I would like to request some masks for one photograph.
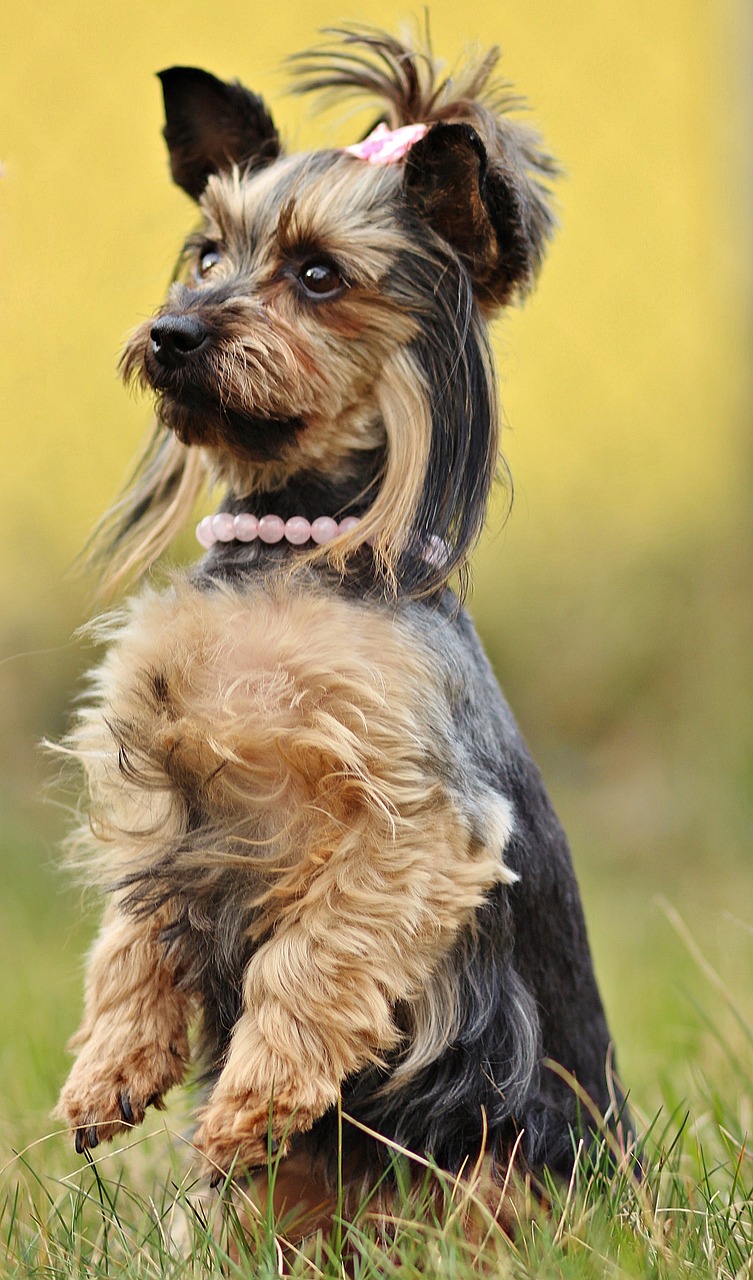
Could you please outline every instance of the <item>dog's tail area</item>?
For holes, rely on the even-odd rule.
[[[190,450],[160,424],[156,424],[132,474],[118,497],[94,529],[83,552],[84,565],[98,573],[100,594],[108,598],[129,580],[147,570],[162,554],[185,524],[188,515],[197,502],[206,479],[205,466],[199,450]]]

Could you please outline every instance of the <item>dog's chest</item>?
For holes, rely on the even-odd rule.
[[[353,827],[362,811],[383,815],[388,828],[396,812],[433,813],[444,791],[437,780],[451,773],[446,682],[429,650],[394,611],[284,582],[233,589],[222,587],[200,588],[182,579],[162,594],[149,590],[131,603],[96,677],[97,700],[80,718],[78,748],[88,756],[95,800],[99,789],[113,827],[144,835],[123,850],[122,861],[141,870],[170,862],[190,885],[201,872],[202,885],[217,891],[240,865],[247,876],[294,864],[302,847],[314,858],[313,831],[322,857],[336,824]]]
[[[446,692],[433,655],[401,620],[398,613],[321,590],[302,589],[284,581],[271,586],[200,589],[185,581],[162,594],[150,591],[132,603],[129,616],[117,635],[99,675],[102,697],[117,711],[128,710],[130,720],[147,720],[154,736],[153,749],[168,770],[182,770],[202,783],[202,790],[233,806],[232,786],[218,775],[215,784],[207,771],[215,755],[221,755],[224,775],[254,757],[262,773],[278,774],[281,754],[334,747],[357,760],[390,726],[397,733],[402,725],[415,751],[435,751],[432,731],[446,715]]]

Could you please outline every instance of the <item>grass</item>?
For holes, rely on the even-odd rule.
[[[404,1161],[397,1161],[397,1175],[403,1186],[386,1215],[378,1215],[368,1203],[349,1219],[337,1220],[331,1232],[296,1244],[288,1238],[285,1225],[253,1211],[241,1194],[223,1216],[217,1199],[210,1201],[181,1175],[177,1139],[163,1148],[159,1177],[145,1165],[134,1186],[133,1169],[125,1174],[118,1154],[102,1156],[73,1173],[56,1177],[45,1171],[46,1153],[39,1146],[17,1158],[0,1216],[5,1277],[90,1277],[218,1276],[377,1277],[534,1277],[713,1276],[726,1280],[750,1275],[753,1267],[753,1169],[738,1119],[712,1090],[695,1120],[681,1109],[655,1118],[646,1135],[646,1176],[642,1185],[625,1172],[615,1176],[603,1150],[588,1160],[581,1155],[570,1183],[536,1189],[510,1176],[500,1215],[494,1214],[472,1178],[458,1183],[436,1171],[425,1173],[420,1188],[409,1192]],[[129,1162],[139,1147],[129,1144]]]
[[[739,975],[751,971],[753,932],[745,923],[746,868],[718,866],[715,878],[676,861],[651,883],[587,853],[580,866],[597,961],[643,1141],[644,1180],[617,1173],[606,1149],[587,1160],[581,1151],[571,1184],[533,1188],[511,1171],[501,1213],[495,1216],[473,1170],[459,1183],[412,1161],[417,1187],[407,1178],[408,1158],[394,1153],[399,1190],[384,1215],[370,1201],[299,1246],[289,1240],[286,1223],[252,1211],[240,1196],[224,1216],[191,1169],[185,1093],[121,1145],[84,1162],[48,1117],[66,1068],[64,1041],[75,1024],[80,998],[80,962],[95,916],[64,888],[53,870],[55,830],[45,840],[22,823],[5,831],[0,876],[0,1067],[4,1084],[0,1117],[0,1276],[22,1280],[176,1277],[414,1277],[574,1277],[720,1277],[724,1280],[753,1276],[753,1159],[747,1140],[753,1117],[753,1023],[749,993]],[[663,889],[670,901],[656,906],[655,889]]]

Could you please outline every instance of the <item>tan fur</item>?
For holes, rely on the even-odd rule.
[[[77,1051],[77,1060],[60,1097],[56,1113],[75,1130],[95,1126],[97,1140],[109,1139],[117,1132],[143,1120],[147,1106],[160,1104],[163,1094],[182,1081],[189,1061],[188,1022],[192,1011],[191,998],[176,986],[177,975],[156,938],[165,921],[160,912],[144,921],[125,916],[112,904],[105,914],[101,932],[89,958],[84,1018],[69,1047]],[[133,1119],[127,1122],[122,1099],[126,1099]]]
[[[148,591],[103,628],[114,642],[95,680],[98,700],[82,716],[69,745],[89,776],[93,822],[81,840],[108,879],[142,866],[186,835],[190,803],[201,805],[210,835],[175,852],[177,867],[235,867],[237,890],[256,911],[254,930],[261,941],[244,977],[244,1010],[196,1140],[210,1162],[226,1169],[237,1151],[240,1165],[251,1167],[265,1158],[270,1099],[274,1097],[274,1137],[308,1128],[337,1098],[344,1077],[399,1043],[391,1012],[397,1001],[418,1001],[457,934],[494,883],[513,879],[501,859],[506,833],[489,801],[486,839],[436,773],[437,739],[446,711],[429,659],[389,611],[319,594],[302,575],[301,586],[250,588],[242,594],[218,586],[201,592],[180,581],[164,595]],[[87,1058],[75,1070],[61,1105],[72,1123],[91,1111],[92,1072],[99,1083],[104,1071]],[[96,960],[90,974],[90,1022],[106,998],[107,964]],[[418,1039],[420,1056],[447,1033],[445,1014]],[[155,1008],[163,997],[152,981]]]
[[[429,975],[422,989],[407,1007],[407,1032],[411,1050],[395,1068],[383,1089],[383,1093],[390,1093],[402,1088],[424,1068],[437,1059],[443,1049],[454,1041],[462,1011],[458,1006],[456,973],[445,954]],[[500,797],[484,796],[484,820],[483,845],[490,850],[497,850],[501,858],[513,830],[514,820],[511,805]],[[507,867],[502,878],[507,883],[513,883],[517,877]]]

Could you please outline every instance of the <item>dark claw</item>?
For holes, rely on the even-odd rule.
[[[86,1136],[84,1128],[78,1128],[75,1133],[75,1149],[78,1154],[83,1154],[86,1146]]]
[[[128,1124],[134,1124],[134,1116],[131,1105],[129,1094],[126,1092],[122,1092],[119,1099],[121,1111],[124,1119]]]
[[[97,1129],[95,1125],[88,1128],[86,1135],[86,1140],[89,1148],[95,1148],[99,1143],[99,1139],[97,1135]]]
[[[279,1139],[272,1138],[270,1141],[270,1152],[273,1156],[279,1151],[280,1145]]]
[[[161,1098],[159,1092],[155,1092],[146,1100],[146,1107],[155,1106],[155,1108],[159,1110],[164,1109],[161,1105]]]
[[[210,1178],[210,1188],[215,1189],[226,1182],[226,1176],[223,1172],[218,1170],[213,1173]]]

